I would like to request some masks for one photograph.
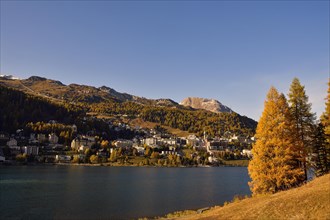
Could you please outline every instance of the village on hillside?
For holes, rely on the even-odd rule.
[[[79,131],[76,125],[71,125],[71,139],[64,141],[60,135],[53,131],[48,133],[34,132],[29,132],[19,129],[15,133],[11,134],[0,132],[0,161],[5,164],[36,164],[40,163],[57,164],[98,164],[132,166],[203,166],[207,165],[212,166],[227,165],[226,161],[237,160],[248,160],[251,156],[251,147],[255,137],[245,137],[227,132],[222,137],[210,137],[204,132],[204,137],[198,137],[193,134],[183,137],[178,137],[169,133],[162,126],[157,126],[153,129],[142,128],[138,126],[132,127],[124,123],[115,123],[108,122],[110,128],[118,132],[125,131],[130,131],[137,135],[129,139],[118,138],[114,140],[108,140],[95,134],[92,130],[85,133]],[[56,121],[53,120],[47,123],[50,125],[56,125]]]

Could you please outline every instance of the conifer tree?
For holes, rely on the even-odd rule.
[[[320,167],[318,167],[319,171],[321,168],[321,175],[326,173],[330,171],[330,79],[329,77],[328,86],[328,92],[326,100],[326,108],[324,113],[322,114],[321,119],[321,125],[319,125],[320,129],[321,129],[319,133],[317,133],[316,139],[316,143],[317,153],[322,155],[317,155],[320,159],[320,164],[319,162]]]
[[[325,111],[322,115],[321,117],[321,121],[324,127],[326,137],[326,141],[329,146],[330,142],[330,79],[329,77],[328,86],[328,92],[326,100],[326,107]]]
[[[253,158],[250,162],[248,168],[249,174],[252,180],[249,184],[253,195],[269,193],[272,193],[289,188],[302,182],[304,178],[304,173],[299,164],[299,152],[296,151],[293,138],[291,135],[292,126],[289,122],[291,121],[289,109],[286,98],[283,94],[279,94],[273,86],[269,91],[264,106],[264,110],[258,124],[256,134],[255,136],[257,140],[252,149]]]
[[[289,99],[289,107],[292,118],[291,122],[294,126],[294,129],[292,131],[292,136],[295,137],[295,143],[297,150],[301,153],[301,157],[300,165],[304,168],[305,176],[305,180],[307,180],[307,163],[306,158],[308,153],[312,152],[313,142],[313,137],[315,130],[315,118],[316,120],[315,114],[311,112],[311,103],[309,103],[308,98],[306,94],[304,86],[301,85],[298,78],[294,78],[290,87],[290,91],[288,95]]]
[[[314,145],[314,154],[316,154],[315,163],[315,172],[316,176],[321,176],[329,172],[330,168],[330,159],[329,157],[330,153],[329,144],[327,144],[325,137],[324,127],[322,123],[319,123],[317,127],[314,139],[315,140]]]

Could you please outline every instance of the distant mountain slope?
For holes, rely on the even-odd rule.
[[[215,113],[202,109],[198,110],[188,107],[179,104],[170,99],[149,99],[119,92],[111,88],[104,86],[99,88],[91,86],[74,84],[66,85],[58,81],[37,76],[33,76],[27,79],[20,80],[13,77],[0,77],[0,87],[4,87],[20,91],[26,94],[37,97],[49,102],[63,106],[74,106],[83,110],[84,114],[89,115],[112,117],[125,117],[130,120],[139,118],[147,122],[151,122],[196,134],[201,137],[205,131],[210,136],[222,135],[226,131],[247,136],[254,135],[257,124],[254,120],[231,111],[229,108],[215,102],[216,108],[223,111],[219,113]],[[11,111],[10,104],[3,103],[3,107],[9,112]],[[25,111],[21,114],[30,114]],[[19,125],[24,127],[24,123]]]
[[[197,109],[202,109],[217,113],[222,112],[233,112],[230,108],[224,105],[217,100],[213,99],[202,98],[196,97],[189,97],[180,102],[180,104],[184,106],[188,106]]]
[[[104,86],[97,88],[92,86],[75,84],[65,85],[62,82],[41,77],[37,76],[32,76],[27,79],[23,79],[21,80],[13,77],[1,76],[0,79],[0,85],[3,85],[7,87],[17,89],[24,92],[35,95],[51,98],[51,99],[64,100],[71,102],[99,103],[108,101],[123,102],[130,101],[146,105],[164,106],[171,107],[180,107],[180,105],[172,100],[168,99],[148,99],[141,97],[136,96],[125,93],[121,93],[111,88]]]
[[[24,128],[27,123],[32,122],[42,121],[47,122],[51,120],[55,120],[67,124],[72,124],[76,122],[79,117],[81,118],[85,115],[83,110],[75,105],[65,104],[61,103],[59,104],[52,102],[45,98],[24,93],[24,92],[1,86],[0,84],[0,131],[12,133],[20,128]]]

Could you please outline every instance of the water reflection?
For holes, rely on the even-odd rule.
[[[249,179],[246,168],[238,167],[198,168],[151,168],[129,167],[93,167],[71,166],[46,166],[26,167],[0,167],[1,178],[0,183],[0,203],[5,218],[57,219],[129,219],[146,216],[157,216],[182,209],[192,209],[221,204],[232,199],[235,194],[245,195],[250,193],[247,183]]]

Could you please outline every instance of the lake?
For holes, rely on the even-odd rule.
[[[199,168],[163,168],[141,167],[98,167],[76,166],[56,166],[0,166],[0,203],[2,219],[135,219],[141,217],[159,216],[179,210],[195,209],[222,204],[226,201],[231,201],[234,195],[251,195],[247,183],[250,179],[246,167],[221,167]]]

